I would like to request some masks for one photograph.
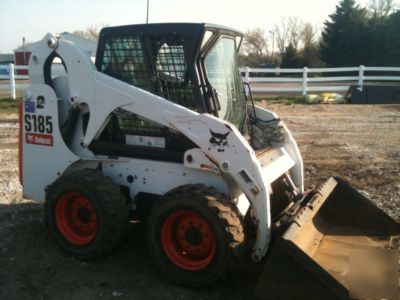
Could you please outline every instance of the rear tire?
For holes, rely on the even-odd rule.
[[[180,284],[190,287],[203,287],[213,285],[224,273],[230,261],[232,254],[244,243],[244,235],[240,215],[235,205],[228,200],[225,195],[220,193],[215,189],[199,184],[197,185],[186,185],[175,189],[165,195],[153,208],[148,223],[148,242],[151,255],[155,263],[167,277]]]
[[[51,235],[62,248],[69,253],[80,259],[87,259],[100,257],[104,257],[115,249],[123,237],[128,223],[128,208],[126,199],[120,191],[119,186],[114,183],[109,177],[105,177],[96,170],[84,169],[64,175],[54,182],[49,188],[46,193],[45,213],[47,226]]]

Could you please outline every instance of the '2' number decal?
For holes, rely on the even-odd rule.
[[[35,132],[51,134],[53,131],[53,129],[52,116],[35,115],[25,114],[25,130],[28,132]]]

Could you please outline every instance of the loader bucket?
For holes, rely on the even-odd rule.
[[[387,288],[386,293],[395,293],[395,300],[398,294],[398,249],[400,230],[400,225],[392,219],[349,185],[339,178],[330,178],[315,192],[308,204],[302,207],[281,235],[278,235],[272,243],[262,271],[251,299],[344,299],[355,298],[352,289],[352,275],[351,262],[355,255],[364,251],[375,251],[379,253],[397,253],[397,261],[392,262],[391,267],[395,269],[395,274],[384,279],[386,283],[391,282],[394,286],[390,292]],[[363,262],[366,271],[370,269],[373,260],[366,258]],[[397,249],[391,251],[387,249]]]

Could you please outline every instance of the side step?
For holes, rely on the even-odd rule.
[[[384,291],[387,295],[379,295],[383,298],[394,294],[397,300],[398,286],[398,255],[400,232],[400,225],[379,209],[370,201],[339,178],[329,178],[315,193],[309,202],[296,215],[283,235],[276,239],[267,256],[264,267],[251,299],[347,299],[355,293],[352,289],[356,272],[351,269],[351,261],[357,261],[360,265],[360,259],[364,259],[361,263],[364,268],[374,268],[373,261],[366,256],[359,255],[359,253],[367,253],[372,250],[385,255],[389,253],[396,253],[397,259],[388,266],[396,271],[392,277],[383,279],[391,288]],[[391,249],[397,250],[391,251],[384,252]]]

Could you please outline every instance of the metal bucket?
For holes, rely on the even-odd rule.
[[[389,266],[395,269],[395,274],[389,278],[384,278],[385,282],[395,286],[391,290],[385,289],[385,294],[398,293],[398,254],[400,230],[400,225],[379,209],[366,198],[339,178],[331,178],[317,190],[308,204],[303,207],[290,223],[286,231],[276,239],[267,256],[264,268],[252,296],[253,299],[342,299],[357,298],[352,291],[353,278],[357,272],[352,272],[351,264],[352,260],[360,262],[360,253],[367,253],[371,250],[382,254],[389,253],[388,249],[395,249],[397,256],[397,262]],[[370,270],[373,266],[374,259],[364,258],[365,270]]]

